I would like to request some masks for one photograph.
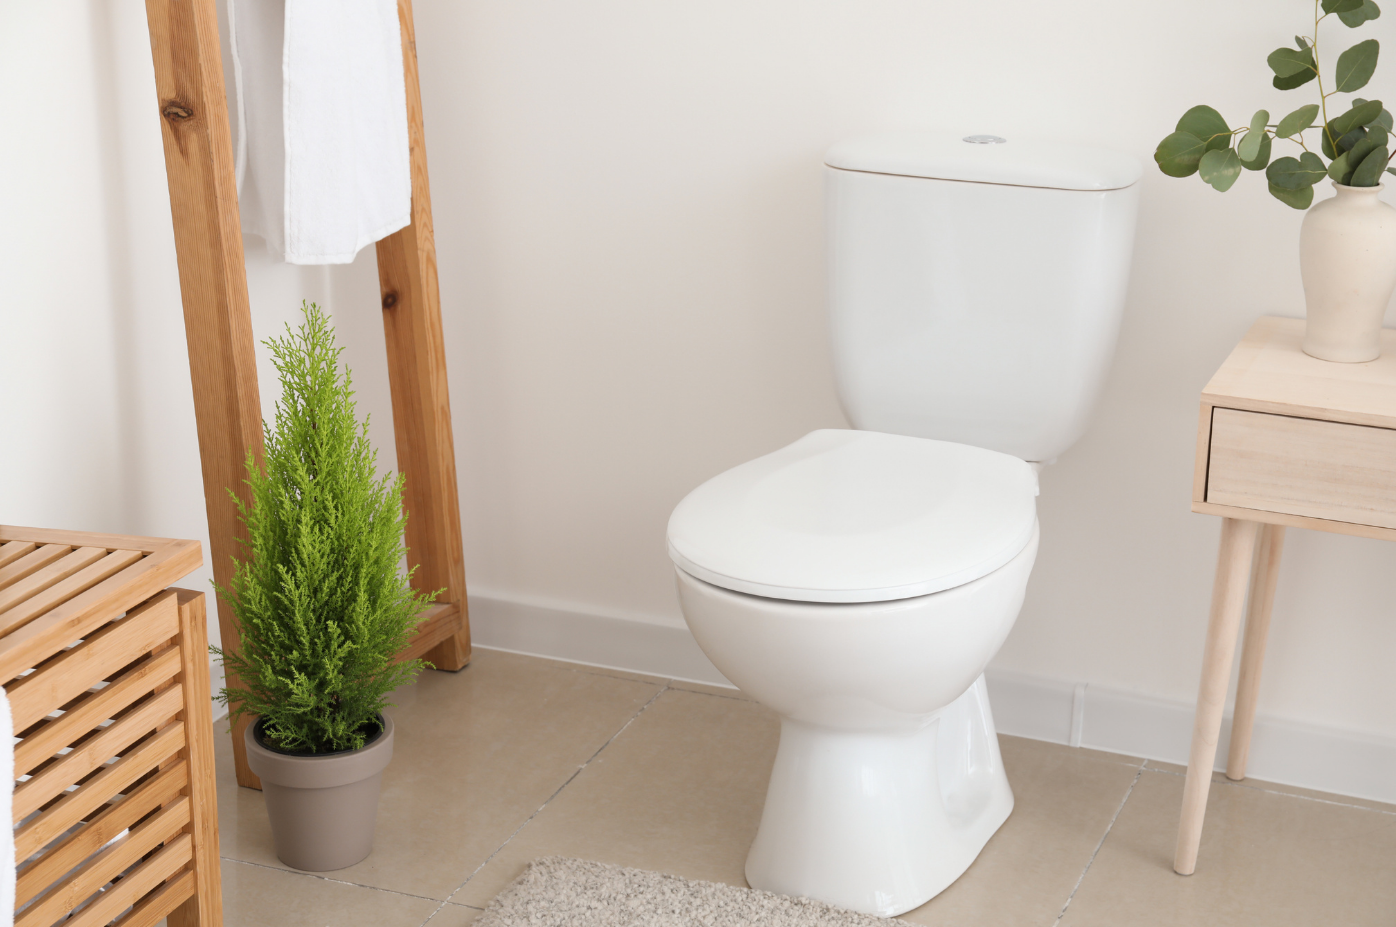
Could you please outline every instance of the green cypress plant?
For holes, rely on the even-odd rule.
[[[393,689],[411,680],[426,664],[421,660],[394,662],[434,596],[414,593],[399,567],[404,553],[401,475],[378,475],[376,454],[367,437],[367,419],[357,420],[349,369],[340,366],[333,328],[317,304],[303,304],[304,320],[297,331],[267,341],[284,391],[275,408],[275,427],[266,431],[264,471],[249,452],[245,467],[252,504],[236,503],[249,535],[229,586],[217,590],[230,603],[241,627],[241,652],[213,648],[229,674],[235,674],[246,689],[222,688],[217,699],[229,705],[233,721],[244,715],[261,715],[264,742],[283,751],[318,753],[361,748],[380,725],[378,717]]]

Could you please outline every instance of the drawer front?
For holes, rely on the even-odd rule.
[[[1206,501],[1216,504],[1396,529],[1396,430],[1221,408],[1214,408],[1208,464]]]

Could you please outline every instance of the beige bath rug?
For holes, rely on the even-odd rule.
[[[688,880],[676,876],[561,857],[549,857],[533,861],[521,877],[498,895],[472,927],[756,927],[886,927],[887,921],[820,902],[710,882]]]

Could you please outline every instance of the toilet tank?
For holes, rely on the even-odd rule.
[[[1081,437],[1098,396],[1116,344],[1131,259],[1141,166],[1127,155],[1097,148],[935,133],[864,136],[836,144],[826,155],[826,215],[831,336],[838,393],[851,423],[858,429],[946,440],[997,450],[1031,461],[1050,461]]]

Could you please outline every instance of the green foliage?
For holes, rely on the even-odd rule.
[[[1325,178],[1349,186],[1377,186],[1385,173],[1396,174],[1388,165],[1391,155],[1390,134],[1396,121],[1380,102],[1354,99],[1350,108],[1330,121],[1327,114],[1327,100],[1334,95],[1352,93],[1369,84],[1379,59],[1379,44],[1374,38],[1358,42],[1338,55],[1330,85],[1325,86],[1318,45],[1319,23],[1333,14],[1348,28],[1357,28],[1381,15],[1375,0],[1316,0],[1313,36],[1295,36],[1295,48],[1277,47],[1266,59],[1275,89],[1291,90],[1315,80],[1318,88],[1319,102],[1301,106],[1271,125],[1268,110],[1257,110],[1248,124],[1234,129],[1214,108],[1200,104],[1189,109],[1157,147],[1153,157],[1163,173],[1176,178],[1195,174],[1220,193],[1231,188],[1243,170],[1265,171],[1271,195],[1295,209],[1307,209],[1314,199],[1313,186]],[[1293,141],[1303,151],[1296,157],[1271,158],[1273,140]],[[1317,126],[1321,156],[1310,149],[1304,133]]]
[[[414,593],[398,568],[404,553],[401,475],[378,475],[376,455],[367,438],[367,420],[357,420],[349,371],[341,369],[332,326],[318,305],[303,305],[304,321],[297,331],[267,341],[284,390],[265,440],[265,472],[249,452],[246,468],[252,503],[237,501],[240,517],[250,536],[229,586],[217,590],[231,604],[241,629],[240,650],[214,650],[246,689],[223,688],[217,698],[229,705],[233,716],[262,715],[265,736],[280,749],[316,753],[362,748],[392,690],[412,679],[425,664],[422,660],[394,663],[431,598]]]

